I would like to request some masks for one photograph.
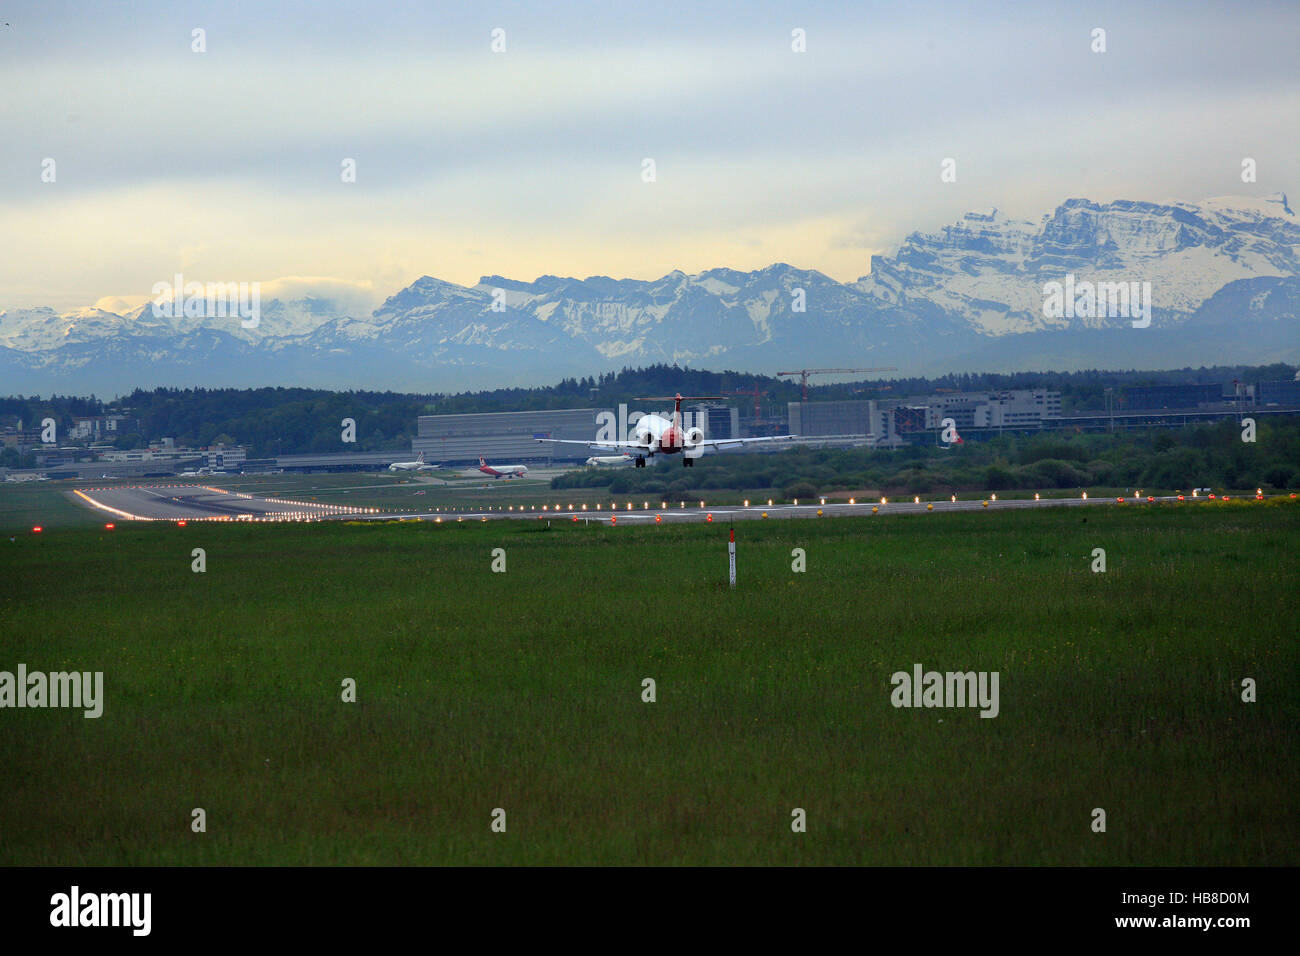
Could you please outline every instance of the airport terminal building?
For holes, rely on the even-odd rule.
[[[916,434],[939,429],[944,419],[951,418],[958,429],[1034,429],[1053,425],[1062,417],[1060,392],[1040,389],[938,394],[922,398],[882,401],[868,400],[807,403],[791,402],[788,407],[790,434],[802,436],[872,436],[878,443],[891,444]]]

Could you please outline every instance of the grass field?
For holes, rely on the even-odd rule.
[[[0,864],[1045,864],[1300,864],[1300,714],[1296,537],[1300,508],[1290,500],[744,523],[738,531],[739,587],[726,587],[726,528],[701,524],[606,528],[510,521],[485,524],[120,525],[116,531],[70,527],[0,539],[0,669],[104,671],[106,704],[99,720],[68,710],[0,709]],[[889,677],[918,663],[929,670],[998,671],[1000,715],[982,720],[975,709],[894,709]],[[1258,681],[1258,703],[1241,702],[1242,678]],[[206,549],[207,572],[191,572],[191,548]],[[207,833],[191,832],[192,808],[206,809]],[[1107,572],[1090,572],[1093,548],[1106,549]],[[341,702],[342,679],[356,679],[357,703]],[[793,808],[807,811],[807,833],[791,832]],[[507,832],[490,831],[493,808],[506,809]],[[791,572],[794,547],[806,549],[807,572]],[[1107,811],[1106,833],[1092,832],[1093,808]],[[642,679],[656,680],[657,701],[642,702]],[[490,571],[496,547],[506,549],[506,573]]]

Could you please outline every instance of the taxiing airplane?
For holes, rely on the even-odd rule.
[[[541,442],[582,445],[600,451],[620,452],[634,456],[636,468],[645,467],[646,459],[658,454],[668,455],[681,454],[684,467],[690,467],[706,450],[715,451],[754,444],[766,444],[793,440],[796,436],[781,436],[735,439],[707,440],[699,427],[683,429],[680,406],[683,401],[697,401],[715,399],[719,396],[684,397],[679,393],[671,398],[638,398],[637,401],[675,401],[671,422],[656,414],[641,415],[634,427],[636,441],[582,441],[539,438],[534,440]]]
[[[630,454],[622,454],[624,455],[606,456],[593,456],[586,459],[585,465],[591,467],[608,467],[632,464],[634,460]]]
[[[439,469],[442,466],[435,464],[426,464],[424,460],[424,453],[420,452],[415,461],[403,462],[395,462],[390,465],[388,470],[393,472],[400,471],[427,471]]]
[[[483,473],[496,478],[509,478],[522,477],[529,471],[525,465],[511,465],[489,466],[481,455],[479,459],[480,466],[478,470]]]

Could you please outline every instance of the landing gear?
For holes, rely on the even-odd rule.
[[[693,467],[694,463],[694,458],[683,455],[683,467]]]
[[[635,460],[635,467],[640,468],[646,467],[646,461],[644,456],[637,456]]]

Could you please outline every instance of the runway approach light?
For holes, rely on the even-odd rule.
[[[1148,502],[1154,502],[1154,496],[1148,496],[1147,499]]]
[[[42,526],[35,526],[31,529],[33,533],[41,533],[43,530]]]
[[[661,506],[660,504],[661,509],[666,509],[667,506],[665,501],[661,501]]]
[[[656,514],[655,518],[655,522],[657,523],[661,523],[662,521],[662,516],[658,514]]]
[[[705,502],[706,501],[702,500],[699,502],[699,506],[702,510],[705,506]]]
[[[955,494],[951,496],[950,501],[954,503],[955,503],[957,499],[956,498]]]
[[[747,499],[743,501],[744,508],[745,507],[749,507],[751,502]]]
[[[767,503],[770,508],[773,504],[773,499],[768,499]]]
[[[113,530],[115,527],[115,523],[105,523],[105,530]]]
[[[1034,498],[1035,502],[1036,501],[1040,500],[1040,496],[1039,493],[1035,493]]]
[[[796,498],[794,499],[793,500],[793,504],[794,506],[798,506],[798,499]]]
[[[856,503],[855,499],[851,497],[848,502],[851,505],[857,504]]]
[[[880,504],[883,505],[887,504],[887,502],[886,498],[882,496],[880,500]]]
[[[582,510],[585,511],[588,509],[588,505],[584,502],[582,505]]]
[[[1177,495],[1177,500],[1181,501],[1185,501],[1185,496],[1181,494]]]
[[[611,516],[611,526],[616,525],[617,519],[616,515],[612,515],[614,516]]]
[[[710,523],[713,521],[713,517],[711,513],[709,513],[706,517],[706,522]]]
[[[996,502],[997,498],[996,494],[991,494],[991,500]]]
[[[912,495],[912,504],[917,505],[921,503],[921,495]]]
[[[1083,500],[1087,500],[1087,493],[1088,492],[1084,491],[1081,496],[1082,501]]]
[[[177,526],[180,527],[184,527],[186,526],[186,522],[183,518],[177,522]]]
[[[826,504],[826,500],[824,497],[821,501],[822,504]]]

